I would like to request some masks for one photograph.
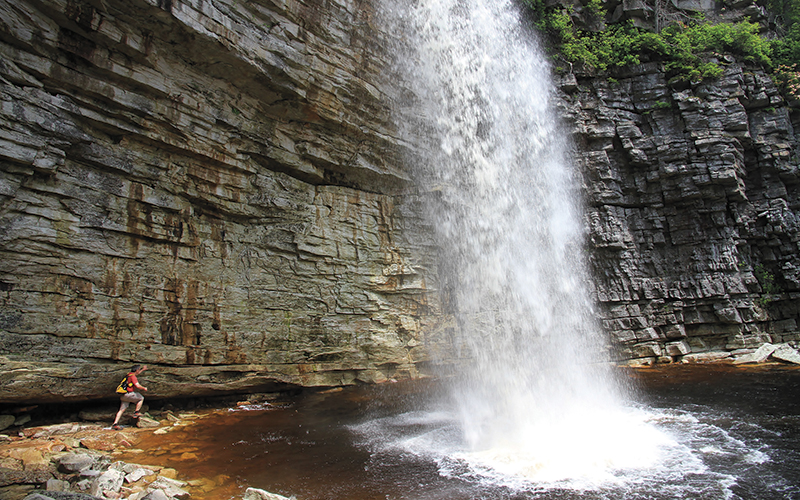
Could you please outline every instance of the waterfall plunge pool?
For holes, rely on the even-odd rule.
[[[800,369],[785,366],[735,367],[728,365],[675,365],[626,371],[636,387],[636,402],[626,405],[619,417],[623,429],[594,424],[604,417],[587,410],[583,422],[568,420],[538,434],[544,443],[514,450],[517,436],[508,436],[508,446],[487,450],[468,450],[452,409],[443,400],[437,383],[428,381],[307,393],[283,404],[220,410],[192,425],[163,435],[148,436],[141,444],[151,464],[173,466],[190,479],[215,478],[218,484],[205,498],[238,498],[248,485],[303,500],[381,500],[574,499],[800,499]],[[607,428],[609,435],[593,435],[581,429]],[[608,436],[620,431],[625,442],[618,446]]]

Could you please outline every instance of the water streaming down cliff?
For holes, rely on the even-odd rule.
[[[659,440],[647,426],[637,423],[621,407],[624,392],[607,368],[604,342],[594,322],[583,257],[579,183],[568,157],[568,145],[551,109],[549,68],[511,1],[421,0],[406,10],[394,7],[403,21],[409,47],[405,70],[415,101],[400,111],[409,140],[420,148],[420,174],[427,186],[435,186],[430,210],[442,249],[442,265],[446,278],[445,290],[456,316],[455,341],[465,360],[465,367],[453,375],[453,392],[465,446],[457,455],[473,469],[543,481],[603,476],[610,469],[645,465],[655,457],[655,449],[640,445],[645,441],[656,447]]]

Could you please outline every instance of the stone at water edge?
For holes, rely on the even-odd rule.
[[[787,344],[782,344],[770,355],[774,358],[783,361],[795,364],[800,364],[800,353],[795,349],[794,349]]]
[[[750,354],[742,356],[734,361],[734,364],[755,363],[764,363],[769,357],[779,347],[769,343],[765,343],[754,352]]]
[[[182,498],[189,497],[189,493],[182,488],[187,485],[185,482],[161,476],[151,483],[150,482],[149,488],[161,490],[169,497],[174,498]]]
[[[281,495],[276,494],[268,492],[267,491],[255,488],[247,488],[242,500],[293,500],[295,497],[288,498]]]
[[[136,423],[136,427],[141,428],[157,428],[161,426],[160,422],[156,420],[145,417],[140,417]]]
[[[151,491],[145,496],[140,499],[142,500],[171,500],[169,496],[162,490],[157,489]]]

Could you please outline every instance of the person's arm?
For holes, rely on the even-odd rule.
[[[143,391],[147,391],[147,388],[138,383],[138,377],[133,380],[133,381],[136,388]],[[146,366],[139,370],[139,371],[137,375],[140,374],[148,368]]]

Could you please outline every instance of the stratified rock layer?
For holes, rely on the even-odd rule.
[[[152,397],[200,395],[295,385],[338,385],[418,376],[432,324],[439,319],[432,245],[419,216],[418,199],[403,194],[409,181],[390,117],[391,88],[382,66],[387,61],[370,2],[94,1],[0,2],[0,330],[0,401],[54,401],[113,396],[113,387],[133,362],[157,365],[146,374]]]
[[[788,106],[769,77],[758,69],[744,67],[731,58],[721,61],[725,71],[721,79],[689,87],[669,85],[661,67],[654,63],[628,68],[611,80],[570,75],[562,84],[562,106],[581,152],[575,156],[586,174],[587,218],[597,298],[604,307],[604,325],[621,344],[620,358],[658,361],[703,359],[703,354],[753,349],[764,343],[797,340],[800,315],[800,178],[796,130],[798,111]]]
[[[414,98],[399,89],[390,48],[397,33],[383,33],[374,0],[247,1],[225,0],[0,0],[0,403],[43,402],[109,397],[131,363],[152,364],[144,379],[153,398],[274,390],[293,385],[340,385],[420,376],[431,362],[450,362],[457,353],[447,347],[451,322],[441,304],[435,242],[426,224],[411,170],[411,155],[392,123],[392,102]],[[576,161],[585,174],[590,257],[602,323],[617,344],[619,359],[654,361],[717,359],[767,343],[798,341],[800,287],[797,110],[788,106],[766,73],[728,59],[719,81],[684,87],[670,85],[657,63],[628,68],[610,80],[576,72],[565,76],[556,100],[577,145]]]

